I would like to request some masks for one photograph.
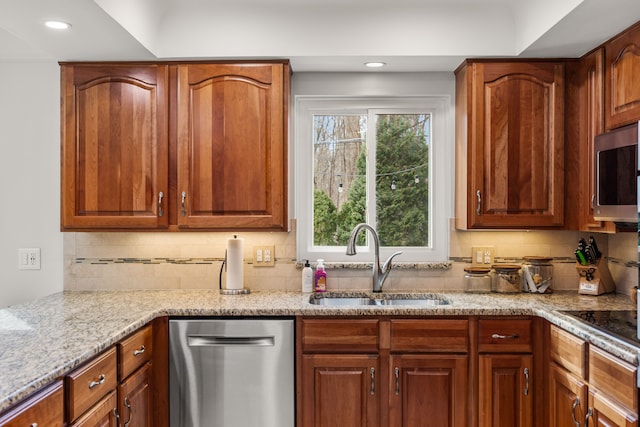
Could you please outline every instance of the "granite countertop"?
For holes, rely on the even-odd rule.
[[[471,294],[460,292],[437,292],[451,303],[432,307],[386,306],[328,307],[309,304],[309,294],[261,291],[239,296],[222,296],[215,290],[188,290],[146,291],[66,291],[23,304],[0,309],[0,412],[73,369],[155,318],[162,316],[280,316],[308,315],[313,316],[417,315],[424,316],[487,315],[534,315],[542,317],[629,362],[638,366],[638,348],[610,337],[563,314],[557,310],[635,310],[635,306],[628,297],[621,295],[586,296],[571,292],[556,292],[551,294]]]

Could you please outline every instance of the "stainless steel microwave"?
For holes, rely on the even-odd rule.
[[[595,193],[593,198],[594,218],[598,220],[621,222],[638,222],[638,157],[639,133],[640,121],[596,136],[594,140],[594,184]]]

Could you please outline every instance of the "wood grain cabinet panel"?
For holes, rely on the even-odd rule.
[[[112,347],[83,366],[75,370],[66,376],[66,380],[68,411],[69,420],[73,421],[94,405],[101,399],[113,390],[115,390],[118,383],[117,374],[117,357],[115,347]]]
[[[580,424],[585,417],[588,405],[587,394],[587,386],[585,382],[578,377],[572,374],[553,362],[550,367],[549,378],[549,394],[548,398],[549,426],[562,427],[574,427]]]
[[[380,398],[381,392],[379,359],[377,355],[303,355],[302,360],[302,379],[300,399],[301,399],[301,427],[333,427],[337,426],[362,427],[377,427],[381,424],[379,418],[381,402]]]
[[[605,92],[606,96],[605,109],[605,127],[609,130],[640,120],[640,86],[637,79],[640,74],[640,22],[639,22],[605,44]]]
[[[533,423],[533,357],[529,355],[497,354],[479,355],[479,427],[531,427]]]
[[[62,381],[57,381],[23,402],[0,417],[0,427],[23,427],[27,426],[58,427],[64,426],[64,398],[63,385]]]
[[[286,147],[285,143],[287,100],[285,89],[289,76],[288,66],[281,64],[178,64],[178,105],[177,109],[178,167],[178,189],[180,200],[178,226],[184,228],[263,228],[284,229],[286,219]]]
[[[390,385],[389,394],[390,398],[389,417],[391,426],[414,427],[430,426],[447,427],[466,427],[468,420],[468,412],[461,408],[467,408],[468,378],[467,372],[468,357],[463,355],[392,355],[390,363]]]
[[[119,412],[122,422],[128,427],[146,427],[154,425],[153,420],[152,394],[151,381],[151,374],[152,366],[150,362],[146,364],[125,380],[118,386],[118,401]]]
[[[116,391],[111,391],[108,395],[92,407],[76,421],[70,425],[73,427],[119,427],[118,414],[116,411],[117,401],[117,396]]]
[[[168,226],[165,197],[168,193],[168,70],[166,65],[61,64],[62,90],[62,229],[156,229]]]
[[[560,62],[510,62],[467,60],[456,72],[456,187],[456,227],[461,228],[505,228],[562,227],[564,222],[564,64]]]

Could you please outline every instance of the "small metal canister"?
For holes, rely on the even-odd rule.
[[[487,293],[492,291],[492,279],[489,273],[491,269],[484,267],[469,267],[464,269],[465,273],[464,279],[465,287],[465,292],[474,293]]]
[[[553,267],[550,261],[553,258],[536,256],[525,256],[522,271],[523,290],[526,292],[539,293],[548,293],[552,292],[552,283]]]
[[[493,283],[493,291],[500,293],[514,293],[521,292],[522,286],[520,271],[521,266],[516,264],[494,264],[492,267],[495,272]]]

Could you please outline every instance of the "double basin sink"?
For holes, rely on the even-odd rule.
[[[382,294],[373,296],[363,295],[348,295],[330,293],[326,294],[315,294],[310,297],[309,302],[314,305],[322,306],[341,307],[376,306],[407,306],[430,307],[450,304],[450,301],[439,295],[435,294],[421,294],[409,295]]]

